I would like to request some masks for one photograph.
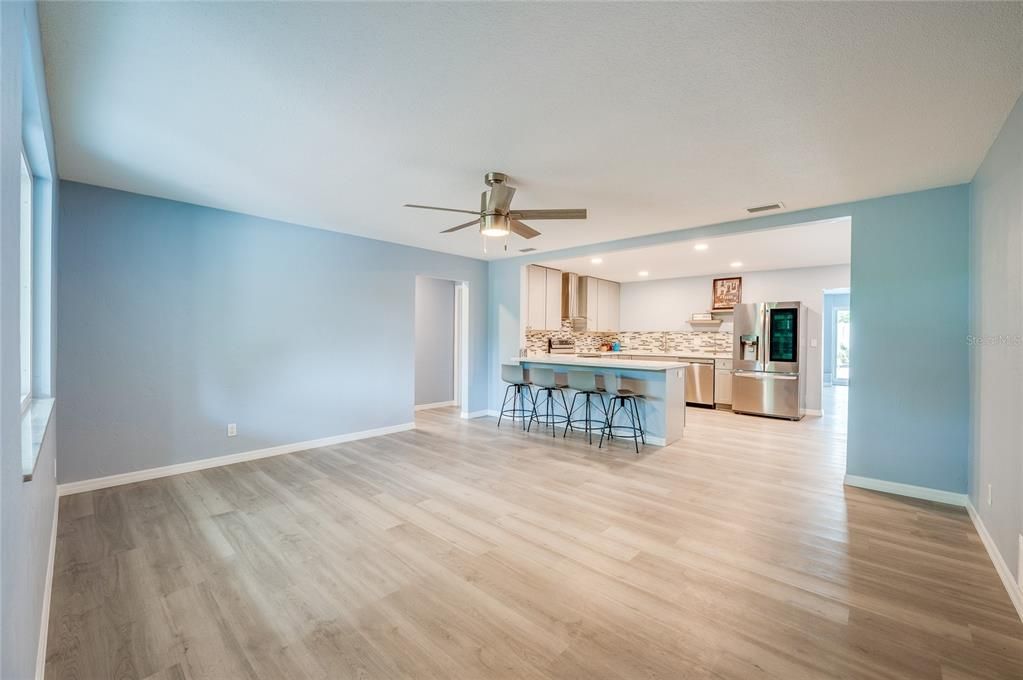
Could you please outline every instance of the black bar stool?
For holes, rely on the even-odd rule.
[[[563,435],[563,439],[569,430],[582,429],[588,436],[590,445],[592,445],[592,437],[594,429],[602,431],[608,415],[607,406],[603,397],[604,389],[596,385],[596,373],[589,371],[570,371],[567,376],[568,387],[575,391],[570,407],[568,411],[569,415]],[[584,403],[577,408],[583,408],[583,418],[573,418],[577,410],[576,402],[579,397],[584,397]],[[601,417],[598,419],[594,410],[593,396],[599,401],[599,413]]]
[[[513,423],[517,417],[521,418],[523,431],[526,429],[527,417],[532,415],[534,404],[534,398],[530,385],[529,370],[524,368],[519,364],[502,364],[502,380],[508,384],[499,416],[498,428],[504,415],[509,415]],[[528,394],[530,408],[526,408],[526,394]]]
[[[556,430],[558,425],[566,423],[568,419],[568,407],[564,396],[563,389],[568,387],[567,383],[557,375],[552,368],[530,368],[530,384],[537,389],[534,399],[533,411],[527,426],[527,431],[531,431],[531,426],[534,421],[543,426],[552,428],[552,436],[556,436]],[[557,413],[557,403],[555,399],[555,392],[560,397],[563,409],[563,414]],[[540,402],[539,398],[542,393],[544,397],[543,405],[545,409],[541,412],[539,408]]]
[[[598,448],[602,447],[605,433],[609,440],[616,437],[633,440],[637,455],[639,452],[639,444],[641,440],[645,446],[645,436],[638,406],[638,399],[645,398],[641,392],[622,386],[621,377],[614,374],[605,375],[605,389],[611,396],[609,415],[602,430],[600,441]],[[628,417],[628,424],[614,424],[614,417],[623,411]]]

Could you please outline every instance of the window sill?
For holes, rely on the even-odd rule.
[[[21,443],[23,482],[30,482],[33,478],[41,447],[48,427],[51,420],[55,399],[51,398],[36,398],[31,400],[21,417]]]

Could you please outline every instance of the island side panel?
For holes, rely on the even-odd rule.
[[[685,377],[687,368],[678,368],[665,371],[665,422],[664,431],[665,445],[669,445],[680,439],[683,435],[686,415]]]

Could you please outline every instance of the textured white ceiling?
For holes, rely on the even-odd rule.
[[[1023,87],[1023,5],[986,3],[431,4],[251,3],[107,3],[49,2],[40,8],[59,169],[64,178],[479,257],[479,236],[471,230],[439,236],[460,217],[401,208],[404,202],[475,208],[486,170],[507,171],[518,187],[515,208],[587,207],[589,220],[535,222],[544,235],[528,243],[544,251],[744,217],[744,207],[781,200],[790,210],[969,181]],[[512,239],[511,254],[527,243]]]
[[[579,257],[554,260],[543,264],[561,270],[622,282],[746,272],[845,264],[851,262],[851,221],[848,217],[831,220],[689,241],[681,241],[644,248],[614,251]],[[706,250],[695,250],[697,244],[707,245]],[[592,263],[594,256],[602,259],[600,263]],[[647,271],[647,277],[639,276],[639,271]],[[731,265],[736,262],[742,263],[737,268]]]

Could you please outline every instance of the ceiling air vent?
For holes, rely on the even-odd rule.
[[[519,252],[523,253],[527,253],[532,252],[537,250],[536,248],[532,247],[527,247],[529,248],[524,248],[519,250]]]
[[[752,207],[748,207],[747,210],[748,213],[753,214],[768,211],[776,210],[784,208],[784,204],[780,202],[768,204]]]

